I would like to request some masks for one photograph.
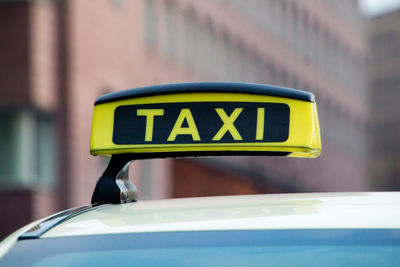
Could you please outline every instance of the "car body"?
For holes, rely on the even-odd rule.
[[[400,193],[393,192],[375,193],[359,193],[330,193],[284,194],[214,197],[176,199],[144,201],[115,205],[111,204],[83,207],[52,216],[18,232],[2,243],[1,247],[8,246],[9,250],[0,262],[1,266],[23,265],[50,266],[57,262],[59,266],[105,266],[120,264],[142,266],[156,266],[162,263],[166,266],[223,266],[230,264],[236,266],[265,266],[267,260],[269,266],[289,266],[295,263],[302,265],[319,265],[340,266],[344,264],[353,266],[364,265],[396,266],[400,259]]]
[[[172,157],[255,155],[289,157],[315,158],[321,154],[320,130],[315,98],[311,93],[269,85],[213,82],[164,85],[139,88],[104,95],[95,100],[90,151],[94,155],[111,156],[108,166],[96,184],[90,205],[61,212],[19,230],[0,244],[1,266],[236,266],[341,266],[345,265],[396,266],[400,261],[400,193],[343,193],[285,194],[192,198],[146,201],[137,201],[136,187],[129,181],[128,164],[133,160]]]

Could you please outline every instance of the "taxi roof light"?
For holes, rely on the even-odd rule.
[[[112,156],[109,166],[98,183],[91,203],[104,202],[105,192],[112,189],[103,189],[111,181],[115,198],[107,199],[107,202],[114,203],[118,200],[124,202],[136,199],[134,187],[126,178],[118,179],[120,171],[130,160],[171,157],[223,156],[232,155],[255,155],[301,157],[313,158],[319,156],[321,149],[319,125],[314,95],[307,92],[275,86],[256,84],[216,82],[194,83],[172,84],[144,87],[103,95],[96,100],[93,117],[91,140],[91,154]]]

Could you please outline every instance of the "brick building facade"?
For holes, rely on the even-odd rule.
[[[317,160],[241,157],[194,160],[190,159],[134,162],[132,174],[142,199],[220,194],[282,192],[367,190],[369,186],[366,176],[365,137],[366,116],[364,63],[366,55],[362,21],[358,13],[356,0],[327,1],[276,0],[254,1],[226,0],[143,0],[139,1],[119,0],[37,0],[33,1],[4,1],[0,3],[1,54],[0,75],[0,103],[3,116],[0,146],[4,150],[0,166],[2,211],[11,200],[16,206],[0,227],[3,235],[21,224],[63,208],[89,203],[95,183],[107,164],[107,159],[88,155],[93,102],[97,96],[107,92],[154,84],[196,81],[232,81],[274,84],[311,91],[317,96],[321,121],[323,154]],[[12,217],[20,211],[24,213],[18,220]],[[18,192],[22,197],[16,202],[14,192]]]
[[[400,189],[400,147],[399,143],[400,139],[400,106],[398,102],[400,98],[400,8],[381,15],[373,17],[368,20],[369,40],[371,55],[369,70],[370,99],[372,128],[370,138],[371,150],[370,165],[371,177],[375,187],[380,190],[390,190],[392,191]]]

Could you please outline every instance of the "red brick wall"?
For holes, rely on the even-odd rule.
[[[9,3],[5,4],[1,4],[0,13],[0,72],[0,104],[3,108],[16,105],[19,106],[26,105],[29,101],[30,88],[29,71],[30,67],[29,54],[30,43],[29,42],[30,37],[29,30],[29,7],[27,3]]]
[[[277,193],[286,191],[282,188],[276,187],[272,185],[267,185],[258,183],[257,180],[238,174],[237,174],[224,170],[217,169],[194,161],[190,159],[177,159],[173,161],[172,173],[173,179],[173,197],[189,197],[206,196],[229,195],[259,194],[264,193]]]
[[[32,191],[28,190],[11,190],[9,191],[0,191],[0,209],[1,213],[0,226],[0,240],[4,238],[12,232],[29,223],[33,220],[32,216],[33,211],[32,206]]]

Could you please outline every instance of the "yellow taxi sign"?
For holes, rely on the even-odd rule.
[[[231,83],[185,83],[154,86],[132,89],[100,96],[96,101],[94,110],[91,141],[91,154],[96,155],[131,154],[135,158],[145,158],[191,156],[234,155],[271,155],[301,157],[316,157],[320,154],[321,148],[319,125],[315,100],[311,93],[280,87],[255,84]]]

